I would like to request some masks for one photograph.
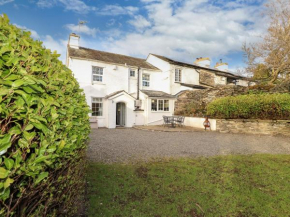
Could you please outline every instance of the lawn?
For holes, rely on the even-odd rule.
[[[113,164],[109,165],[97,163],[90,163],[88,169],[88,182],[89,216],[156,216],[268,216],[290,216],[290,155],[251,155],[249,156],[229,156],[191,159],[187,158],[146,163],[126,164]]]

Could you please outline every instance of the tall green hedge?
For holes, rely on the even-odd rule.
[[[75,203],[82,190],[83,180],[84,154],[90,130],[88,116],[89,110],[84,95],[71,71],[58,60],[59,55],[43,47],[42,42],[33,40],[28,32],[23,31],[9,23],[9,18],[5,15],[0,18],[0,155],[0,216],[71,216],[75,209]]]
[[[281,119],[290,120],[290,94],[286,93],[277,93],[273,94],[265,93],[263,94],[253,94],[234,96],[219,98],[215,100],[207,105],[207,115],[213,118],[238,119],[275,119]]]

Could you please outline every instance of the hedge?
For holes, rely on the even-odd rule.
[[[84,154],[90,130],[88,116],[89,110],[84,95],[71,71],[58,60],[59,55],[43,47],[42,42],[33,40],[30,36],[30,32],[26,32],[10,24],[7,16],[0,16],[0,142],[0,216],[72,216],[76,209],[75,205],[82,191],[84,172]]]
[[[264,94],[253,94],[234,96],[225,97],[216,99],[207,105],[207,115],[213,118],[232,119],[274,119],[276,120],[281,119],[290,120],[290,94],[286,93],[273,93],[275,94],[266,93]]]

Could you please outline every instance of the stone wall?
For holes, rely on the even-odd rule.
[[[248,134],[267,135],[277,135],[290,136],[290,121],[288,120],[263,120],[243,119],[217,119],[216,122],[216,130],[222,133],[244,133]]]
[[[237,86],[215,86],[217,87],[202,90],[186,91],[179,95],[178,98],[175,103],[175,114],[179,115],[190,116],[203,117],[206,113],[206,105],[215,99],[220,97],[240,95],[241,94],[245,94],[249,91],[247,87]]]
[[[208,85],[209,86],[213,86],[211,87],[215,86],[215,74],[211,72],[209,72],[205,70],[199,70],[199,82],[202,84]]]

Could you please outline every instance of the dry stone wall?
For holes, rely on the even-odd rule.
[[[175,103],[175,114],[178,115],[190,116],[199,117],[203,117],[206,113],[206,105],[215,99],[220,97],[231,96],[239,95],[248,93],[248,89],[247,87],[237,86],[218,86],[216,87],[202,90],[186,91],[179,95],[177,100]]]
[[[199,73],[199,79],[201,80],[199,80],[201,84],[206,84],[204,85],[213,86],[211,87],[215,86],[215,74],[211,72],[209,72],[205,70],[200,70]]]
[[[216,122],[216,130],[222,133],[244,133],[248,134],[265,135],[277,135],[290,136],[290,121],[288,120],[263,120],[243,119],[217,119]]]

